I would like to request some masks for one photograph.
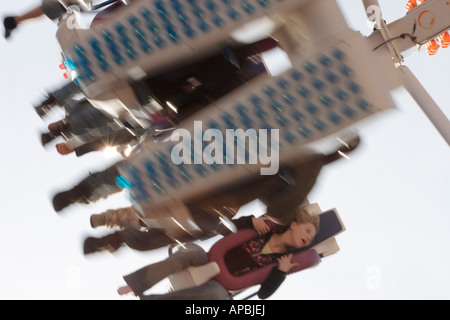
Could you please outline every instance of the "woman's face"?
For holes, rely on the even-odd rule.
[[[293,243],[291,245],[296,248],[299,248],[304,247],[309,245],[314,238],[316,234],[316,230],[313,224],[308,222],[309,223],[301,223],[293,222],[292,224],[291,222],[292,237],[292,241]]]

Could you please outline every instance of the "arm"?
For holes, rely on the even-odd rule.
[[[234,219],[232,220],[238,230],[252,228],[253,230],[253,226],[252,219],[254,216],[246,216],[236,219]]]
[[[278,260],[278,267],[274,267],[271,272],[267,278],[262,284],[260,289],[258,292],[258,297],[261,299],[265,299],[271,296],[279,287],[283,282],[285,278],[289,271],[291,271],[294,267],[298,266],[298,263],[292,261],[293,253],[280,257]]]
[[[251,228],[258,232],[258,234],[262,235],[266,234],[272,230],[274,228],[276,228],[276,223],[271,220],[270,218],[263,216],[257,218],[252,215],[253,216],[246,216],[233,220],[233,222],[237,228],[238,230],[243,229]]]
[[[262,283],[260,288],[257,294],[260,299],[266,299],[270,297],[279,287],[283,282],[286,276],[286,273],[282,271],[277,267],[273,267],[270,274],[269,275],[266,280]]]

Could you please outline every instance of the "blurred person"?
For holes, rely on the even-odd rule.
[[[298,208],[291,222],[285,225],[277,223],[265,216],[257,218],[251,216],[243,217],[234,221],[238,229],[252,228],[257,231],[258,236],[232,249],[224,255],[225,263],[230,273],[241,276],[248,272],[278,262],[261,286],[257,296],[261,299],[265,299],[271,296],[280,286],[291,269],[298,264],[291,261],[293,253],[310,245],[319,229],[319,216],[310,214],[305,210]],[[214,280],[210,280],[204,285],[164,294],[156,294],[144,295],[145,291],[166,277],[192,266],[200,266],[208,263],[207,253],[198,245],[188,244],[189,251],[181,250],[162,261],[149,265],[123,277],[127,285],[118,289],[118,294],[126,294],[131,293],[143,300],[169,300],[174,299],[189,300],[221,300],[230,299],[230,294],[219,284]]]
[[[83,94],[83,93],[79,86],[73,80],[59,88],[47,94],[45,98],[39,105],[35,106],[35,110],[38,115],[42,118],[48,114],[53,108],[58,107],[62,107],[72,101],[75,104],[77,100],[76,97]]]
[[[77,149],[95,139],[111,136],[116,131],[122,130],[121,126],[112,119],[96,108],[87,100],[83,99],[72,106],[66,103],[64,106],[66,116],[62,120],[49,124],[48,128],[50,132],[41,134],[41,141],[44,146],[56,138],[62,136],[69,141],[72,137],[73,142],[61,143],[56,146],[59,153],[63,155],[76,152],[78,157],[85,154]]]
[[[246,45],[233,45],[222,49],[222,51],[205,58],[200,61],[174,67],[162,73],[134,83],[129,84],[141,106],[142,111],[147,112],[146,106],[153,104],[152,100],[159,102],[161,106],[161,114],[153,113],[149,117],[156,121],[150,121],[153,127],[157,121],[158,129],[165,129],[171,127],[173,123],[179,123],[196,112],[260,74],[267,73],[262,60],[251,58],[277,46],[277,42],[271,37],[257,42]],[[125,144],[129,140],[136,142],[133,136],[141,136],[144,132],[143,128],[136,127],[131,117],[126,118],[129,112],[119,116],[119,120],[123,125],[122,130],[117,129],[117,122],[107,118],[86,100],[71,108],[70,114],[64,123],[60,122],[52,124],[49,132],[42,135],[41,140],[44,145],[62,134],[54,128],[62,128],[75,136],[72,142],[60,143],[55,146],[60,154],[65,155],[75,152],[77,156],[103,148],[106,142],[109,146]],[[47,98],[34,109],[42,117],[56,105],[60,106],[76,95],[82,93],[74,81],[49,94]],[[74,130],[82,130],[89,127],[91,137],[75,137],[86,133],[78,133]],[[178,109],[174,111],[166,106],[167,100]],[[165,117],[166,124],[163,125],[161,117]],[[67,130],[67,126],[77,129]],[[77,142],[81,138],[81,146]],[[94,120],[98,118],[98,125]],[[76,125],[69,122],[78,122]]]
[[[205,208],[204,204],[188,204],[186,206],[194,222],[198,228],[194,234],[187,232],[178,232],[175,238],[169,235],[163,229],[150,227],[145,224],[140,213],[133,207],[115,209],[111,209],[99,214],[91,215],[90,221],[91,227],[96,228],[103,226],[112,229],[119,229],[110,234],[104,236],[100,238],[90,237],[86,238],[83,245],[83,251],[85,255],[97,252],[105,251],[114,252],[124,245],[134,250],[141,251],[148,251],[156,249],[180,242],[192,242],[198,240],[204,240],[220,234],[225,235],[229,233],[231,229],[221,222],[223,218],[230,219],[237,213],[231,208],[220,208],[221,216],[217,214],[218,209],[210,207],[209,211]]]
[[[203,108],[259,75],[267,72],[262,60],[253,58],[263,52],[278,46],[278,42],[271,37],[251,44],[231,46],[224,49],[220,52],[196,62],[181,66],[177,66],[162,73],[132,84],[131,85],[141,106],[144,107],[157,101],[162,109],[151,116],[160,117],[155,120],[158,129],[169,128],[169,123],[176,125]],[[91,174],[70,190],[57,193],[52,200],[55,211],[59,211],[74,203],[92,203],[121,191],[115,182],[119,174],[117,169],[118,163],[102,171]],[[177,108],[176,112],[166,105],[165,101],[171,101]],[[68,145],[60,147],[65,149],[60,151],[70,153],[72,148]],[[71,93],[73,88],[69,86],[64,92]],[[145,144],[146,137],[153,135],[142,135]],[[88,148],[92,145],[88,144],[84,148]],[[102,189],[108,192],[98,191]]]
[[[271,176],[258,176],[221,189],[188,201],[185,203],[195,221],[201,229],[206,231],[219,224],[217,210],[231,219],[242,206],[258,199],[266,206],[266,215],[284,223],[292,220],[294,211],[307,200],[307,196],[314,186],[323,166],[342,158],[342,154],[347,154],[357,148],[360,142],[360,137],[355,137],[334,152],[326,155],[320,154],[315,154],[292,165],[282,165],[278,174]],[[85,240],[83,247],[84,253],[88,254],[107,250],[113,252],[125,245],[135,250],[146,251],[162,247],[172,243],[173,239],[165,234],[163,230],[145,230],[123,225],[123,229],[99,238],[89,237]],[[106,224],[102,222],[106,217],[99,218],[102,214],[91,219],[91,226],[96,227]],[[179,241],[191,241],[196,240],[187,234]],[[136,212],[134,207],[120,209]],[[222,210],[229,207],[233,210]],[[117,191],[122,190],[117,186]],[[80,200],[86,199],[80,196]]]
[[[55,139],[62,136],[67,141],[56,145],[57,150],[61,155],[65,155],[73,153],[77,156],[81,156],[89,152],[98,151],[107,147],[119,146],[126,144],[136,144],[140,136],[144,134],[146,129],[141,127],[133,127],[127,123],[123,124],[93,106],[87,99],[75,100],[68,99],[60,105],[63,106],[66,116],[62,119],[48,125],[48,132],[41,134],[41,142],[43,147]],[[148,119],[148,125],[151,126],[151,116]]]
[[[37,106],[35,106],[35,110],[41,118],[48,114],[52,109],[58,106],[64,110],[65,118],[48,125],[48,132],[41,134],[41,142],[43,146],[49,143],[58,137],[64,137],[68,142],[56,144],[57,151],[62,155],[75,153],[78,157],[90,152],[98,151],[107,147],[111,147],[136,144],[141,136],[145,133],[146,129],[135,123],[130,124],[126,116],[119,119],[114,119],[108,114],[96,108],[85,96],[77,84],[73,81],[49,93],[45,99]],[[166,116],[161,116],[155,113],[148,113],[145,119],[141,119],[141,123],[146,123],[147,127],[162,128],[168,128],[172,125]]]

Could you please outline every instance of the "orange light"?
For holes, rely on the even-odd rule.
[[[439,38],[441,45],[442,48],[448,48],[450,45],[450,34],[449,32],[445,32],[439,36]]]
[[[406,7],[406,10],[409,11],[418,6],[417,1],[418,0],[409,0],[409,1]]]
[[[437,41],[433,39],[434,40],[429,41],[426,45],[428,49],[428,52],[429,56],[432,56],[436,54],[440,46]]]

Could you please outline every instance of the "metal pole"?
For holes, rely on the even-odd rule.
[[[432,123],[448,144],[450,145],[450,124],[449,120],[426,90],[407,66],[399,67],[404,82],[404,86],[415,100]]]

